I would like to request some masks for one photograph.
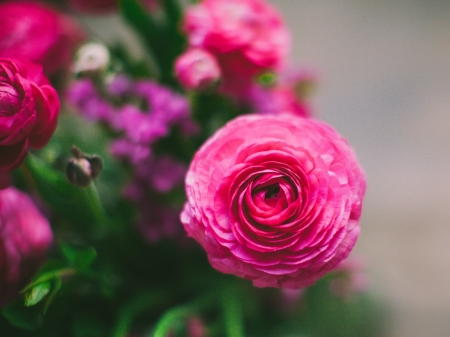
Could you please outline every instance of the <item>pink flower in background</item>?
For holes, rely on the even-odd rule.
[[[346,260],[341,262],[334,271],[334,276],[329,285],[330,292],[337,297],[347,298],[357,293],[363,292],[368,290],[370,282],[368,275],[364,271],[366,264],[364,260],[360,257],[350,257]]]
[[[313,92],[318,81],[318,75],[309,69],[294,70],[289,71],[285,70],[278,74],[275,83],[266,85],[262,83],[256,83],[252,85],[246,97],[246,101],[252,111],[257,111],[263,114],[273,114],[288,113],[299,116],[305,117],[309,117],[313,115],[312,106],[309,100],[312,92]]]
[[[77,11],[84,14],[94,14],[98,15],[103,14],[107,14],[118,10],[120,2],[119,0],[68,0],[70,6]],[[159,0],[139,0],[148,10],[153,11],[157,9],[159,5]]]
[[[53,241],[53,235],[48,220],[40,213],[27,194],[24,193],[11,187],[0,191],[0,301],[0,307],[4,307],[18,295],[18,291],[26,285],[40,268],[46,257],[46,253]]]
[[[311,114],[311,108],[306,101],[302,101],[297,98],[293,89],[288,87],[270,87],[268,88],[256,85],[251,88],[247,97],[248,102],[252,109],[262,114],[271,114],[288,113],[303,117],[309,117]]]
[[[187,199],[181,218],[187,232],[203,246],[213,267],[224,273],[230,273],[253,281],[255,286],[268,287],[301,288],[312,284],[346,258],[353,247],[360,231],[359,222],[365,185],[365,177],[353,151],[345,140],[330,127],[321,122],[289,115],[249,115],[239,117],[217,131],[197,152],[191,164],[185,179]]]
[[[7,57],[31,61],[43,65],[46,74],[50,74],[68,65],[72,57],[72,53],[77,45],[83,40],[84,34],[75,21],[51,8],[40,3],[28,1],[13,1],[0,4],[0,53],[0,57]]]
[[[251,83],[252,77],[263,71],[278,69],[284,64],[291,45],[291,41],[289,32],[277,11],[262,0],[205,0],[187,10],[184,23],[184,30],[188,36],[190,46],[202,48],[215,55],[219,62],[223,76],[223,91],[240,96],[240,88],[236,90],[234,84],[229,82],[236,78],[241,82]]]
[[[68,0],[69,4],[72,8],[81,13],[90,14],[103,14],[112,12],[118,9],[119,5],[119,0]]]
[[[175,72],[176,76],[185,89],[190,90],[200,90],[204,89],[218,81],[220,79],[221,73],[218,63],[214,56],[210,53],[202,49],[196,48],[192,48],[187,51],[178,58],[175,64]]]
[[[42,67],[31,63],[26,63],[11,59],[0,59],[0,189],[9,186],[9,172],[17,168],[23,161],[26,155],[28,147],[41,148],[46,145],[56,128],[60,106],[58,95],[42,72]]]

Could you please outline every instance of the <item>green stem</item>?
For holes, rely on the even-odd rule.
[[[143,311],[151,309],[157,307],[162,304],[166,300],[166,296],[162,295],[159,290],[152,290],[145,293],[139,293],[137,297],[133,298],[126,304],[119,314],[116,324],[112,331],[111,337],[126,337],[128,334],[133,321],[136,316]]]
[[[221,302],[226,333],[225,336],[230,337],[244,337],[244,326],[242,308],[240,299],[239,292],[236,286],[228,285],[223,288],[221,295]]]
[[[108,223],[108,218],[99,194],[99,193],[93,180],[85,190],[86,195],[93,213],[95,216],[99,228],[100,235],[104,234],[106,227]]]
[[[215,302],[211,296],[212,295],[208,293],[203,296],[199,298],[195,301],[188,304],[172,308],[165,313],[163,315],[156,325],[155,329],[153,333],[152,337],[166,337],[168,333],[175,323],[180,320],[184,319],[190,316],[198,314],[202,310],[211,305]]]

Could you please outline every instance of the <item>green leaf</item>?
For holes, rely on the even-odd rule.
[[[5,318],[13,325],[17,327],[31,331],[35,330],[40,327],[43,323],[44,314],[43,309],[41,305],[26,307],[23,304],[22,300],[18,300],[9,305],[2,311]]]
[[[26,292],[25,297],[25,306],[29,307],[35,305],[41,301],[50,291],[51,287],[51,282],[47,281],[38,284],[34,286]]]
[[[62,285],[62,281],[60,277],[54,277],[52,280],[52,286],[51,291],[48,295],[45,300],[44,313],[45,314],[48,308],[57,292],[61,289]]]
[[[120,0],[121,12],[126,21],[130,24],[143,40],[147,49],[153,58],[159,70],[159,79],[161,83],[177,88],[179,87],[178,83],[173,76],[173,67],[175,58],[181,53],[185,43],[184,37],[179,34],[177,26],[178,22],[177,18],[181,16],[179,5],[175,0],[166,1],[164,5],[168,15],[166,22],[163,20],[155,20],[141,4],[136,0]]]
[[[77,248],[67,244],[61,244],[61,249],[65,257],[69,262],[72,265],[79,271],[84,272],[88,271],[92,264],[95,260],[97,256],[97,253],[94,247]]]

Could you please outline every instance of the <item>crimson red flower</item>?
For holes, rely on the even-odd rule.
[[[51,74],[57,70],[68,65],[71,60],[73,49],[84,39],[84,34],[79,26],[69,17],[49,7],[39,3],[28,1],[13,1],[0,4],[0,57],[14,58],[29,61],[43,65],[46,74]]]
[[[247,115],[235,119],[219,130],[201,147],[194,157],[185,180],[188,199],[181,218],[187,232],[203,246],[213,267],[222,272],[253,280],[254,286],[265,287],[301,288],[312,284],[346,258],[353,247],[360,231],[359,222],[362,200],[365,189],[365,176],[347,142],[330,127],[322,122],[289,115]]]
[[[28,196],[28,195],[11,187],[0,191],[0,301],[0,308],[6,305],[17,296],[19,291],[25,286],[39,269],[44,261],[46,256],[46,252],[53,242],[53,235],[48,220],[41,214]]]
[[[9,172],[17,168],[23,161],[26,155],[28,147],[41,148],[46,145],[56,128],[60,106],[58,95],[45,76],[42,71],[42,67],[28,62],[22,62],[12,59],[0,59],[0,189],[9,186]]]

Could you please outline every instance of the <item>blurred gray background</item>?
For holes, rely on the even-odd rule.
[[[314,1],[274,0],[274,4],[281,10],[292,32],[294,41],[292,59],[294,64],[305,64],[317,69],[320,75],[320,85],[315,101],[319,117],[332,124],[350,141],[367,173],[368,187],[361,226],[362,230],[356,249],[356,254],[365,256],[373,290],[389,304],[392,314],[389,337],[450,337],[450,86],[450,2],[434,0],[318,0]]]
[[[450,97],[450,1],[427,0],[268,0],[279,8],[292,32],[293,38],[292,64],[317,70],[320,82],[314,101],[318,117],[330,123],[350,141],[367,173],[368,188],[363,211],[362,232],[354,253],[365,257],[372,289],[390,307],[391,321],[387,337],[450,337],[450,206]],[[117,18],[107,17],[95,21],[84,18],[85,24],[109,42],[119,39],[130,40],[129,33],[117,27]]]

